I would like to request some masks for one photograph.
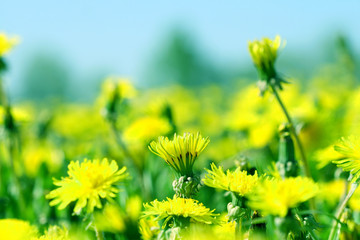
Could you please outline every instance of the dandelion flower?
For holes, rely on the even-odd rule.
[[[17,37],[9,37],[4,33],[0,33],[0,57],[1,57],[7,53],[19,42],[19,38]]]
[[[334,163],[339,167],[340,167],[345,171],[349,171],[353,176],[351,183],[352,181],[352,183],[356,181],[360,176],[360,137],[356,136],[350,136],[346,138],[341,138],[341,139],[338,144],[334,146],[334,149],[338,152],[343,155],[343,159],[334,160],[333,163]]]
[[[245,196],[251,192],[259,182],[259,178],[256,171],[254,175],[248,175],[246,171],[241,171],[240,166],[234,171],[227,170],[225,173],[221,166],[217,167],[213,162],[211,165],[211,170],[205,169],[208,173],[203,181],[205,185],[211,187],[225,190],[233,192],[241,196]]]
[[[182,136],[180,136],[175,134],[173,140],[170,140],[166,137],[159,137],[157,143],[156,141],[152,141],[149,146],[150,151],[164,159],[176,172],[183,176],[193,176],[192,168],[196,159],[202,151],[203,151],[210,141],[209,138],[203,138],[198,132],[196,135],[192,133],[186,133]]]
[[[283,217],[287,215],[289,209],[295,207],[313,197],[318,193],[318,185],[308,178],[302,177],[297,177],[295,178],[287,178],[283,180],[277,179],[266,179],[261,183],[257,186],[251,195],[249,195],[249,206],[255,210],[259,210],[264,215],[273,215]]]
[[[159,221],[165,219],[163,226],[164,228],[170,220],[186,219],[192,222],[200,223],[209,224],[215,223],[215,217],[219,215],[214,213],[213,214],[214,210],[207,208],[201,203],[194,199],[178,198],[172,198],[174,199],[167,198],[167,200],[161,201],[155,200],[149,203],[144,204],[145,210],[143,213],[143,217],[150,217],[155,216],[155,221]]]
[[[37,233],[37,229],[33,226],[32,226],[27,222],[22,220],[14,219],[0,219],[0,235],[1,239],[22,240],[30,240],[35,237],[36,237]]]
[[[94,207],[101,208],[102,206],[100,198],[110,200],[116,196],[116,193],[120,191],[115,185],[129,176],[126,172],[126,167],[119,169],[117,164],[113,159],[110,163],[105,157],[102,161],[96,160],[90,161],[86,159],[82,163],[72,161],[68,167],[68,177],[63,178],[60,180],[54,180],[54,184],[59,187],[48,194],[45,198],[52,199],[49,205],[53,206],[59,204],[59,209],[63,209],[70,203],[77,200],[74,211],[77,215],[87,205],[87,212],[93,212]]]

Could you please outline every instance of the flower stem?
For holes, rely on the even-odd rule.
[[[286,117],[288,122],[290,125],[290,130],[293,136],[298,147],[300,153],[301,161],[302,161],[305,174],[307,177],[311,178],[311,175],[305,152],[303,146],[297,133],[296,132],[293,121],[288,112],[276,89],[274,85],[273,87],[273,84],[269,84],[272,90],[274,95],[278,102],[282,110]]]
[[[105,239],[104,236],[103,232],[99,231],[95,225],[94,228],[97,240],[104,240]]]
[[[337,219],[339,219],[341,216],[348,202],[354,193],[357,188],[359,184],[358,182],[355,182],[351,184],[351,187],[345,198],[343,200],[339,205],[336,212],[335,217]],[[328,240],[333,240],[336,235],[336,234],[339,224],[336,220],[333,220],[331,231],[329,236]]]

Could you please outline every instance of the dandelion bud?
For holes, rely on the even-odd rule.
[[[279,77],[276,71],[275,66],[275,62],[277,58],[279,48],[285,46],[284,41],[282,45],[280,36],[276,36],[274,40],[268,38],[264,38],[260,41],[256,40],[248,44],[250,54],[254,63],[255,67],[257,68],[260,80],[260,89],[262,94],[266,89],[268,84],[278,87],[280,89],[282,89],[281,84],[284,80]]]
[[[229,220],[232,221],[237,220],[235,219],[239,219],[239,215],[241,214],[241,208],[238,206],[233,205],[230,201],[227,206]]]
[[[173,183],[173,188],[175,192],[175,196],[178,197],[189,198],[196,194],[198,192],[201,185],[200,182],[200,178],[196,176],[192,177],[188,177],[182,176],[179,178],[174,180]]]

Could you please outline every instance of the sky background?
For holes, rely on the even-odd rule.
[[[359,17],[360,1],[312,1],[308,0],[296,1],[207,1],[203,0],[161,1],[130,1],[116,0],[112,1],[78,0],[34,0],[30,1],[0,0],[0,31],[21,36],[22,43],[7,57],[11,67],[6,77],[10,91],[15,92],[21,83],[20,79],[25,68],[32,55],[42,51],[46,51],[56,55],[70,68],[75,79],[80,82],[101,70],[110,74],[130,77],[140,85],[146,80],[144,73],[147,65],[151,62],[154,55],[165,44],[169,34],[175,28],[185,29],[197,43],[203,55],[221,65],[251,64],[247,49],[247,41],[265,36],[273,37],[278,33],[287,41],[286,54],[299,54],[308,58],[299,58],[299,61],[307,61],[320,56],[325,45],[328,44],[327,38],[332,38],[339,33],[345,34],[349,39],[354,49],[359,53],[360,44]]]

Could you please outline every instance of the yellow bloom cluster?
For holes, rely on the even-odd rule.
[[[190,221],[200,223],[211,224],[216,222],[216,217],[219,214],[212,213],[215,211],[207,208],[201,203],[196,200],[192,199],[178,198],[172,198],[174,199],[167,198],[167,200],[161,201],[155,200],[149,203],[144,203],[145,210],[143,213],[143,217],[151,217],[155,216],[155,221],[165,219],[163,226],[165,226],[172,218],[181,217],[190,219]]]
[[[241,171],[240,166],[234,171],[227,170],[225,173],[221,166],[217,167],[213,162],[211,165],[211,170],[205,169],[208,173],[203,180],[204,184],[210,187],[221,189],[233,192],[241,196],[245,196],[254,190],[259,181],[259,178],[256,171],[254,175],[248,175],[246,171]]]
[[[249,197],[249,206],[255,210],[259,210],[263,215],[272,215],[284,217],[287,215],[289,209],[295,207],[299,204],[308,200],[313,197],[317,194],[319,189],[317,184],[311,180],[307,178],[303,177],[297,177],[295,178],[287,178],[283,180],[277,179],[266,179],[260,184],[255,189],[253,193]]]
[[[157,143],[156,141],[152,141],[149,146],[150,151],[164,159],[175,171],[183,176],[193,176],[192,168],[196,159],[202,151],[203,151],[210,141],[209,138],[203,138],[200,133],[195,134],[191,133],[186,133],[182,136],[174,134],[173,140],[170,140],[166,137],[159,137]]]
[[[48,194],[45,198],[52,199],[49,205],[53,206],[59,204],[59,209],[64,209],[70,202],[77,201],[74,210],[74,212],[78,214],[87,205],[87,212],[93,212],[94,207],[101,208],[102,206],[100,198],[104,198],[111,200],[119,190],[115,185],[129,176],[126,172],[126,167],[119,169],[117,164],[113,159],[110,163],[106,158],[101,161],[95,160],[90,161],[86,159],[81,163],[72,161],[68,167],[68,174],[69,176],[60,180],[55,180],[54,184],[59,187]]]

